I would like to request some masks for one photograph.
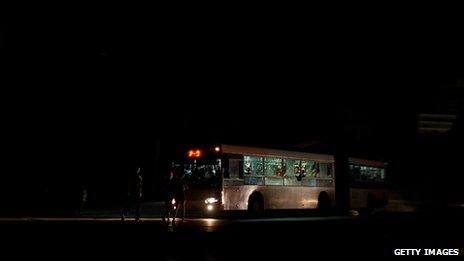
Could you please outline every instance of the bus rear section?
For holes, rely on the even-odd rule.
[[[381,161],[377,161],[355,158],[349,158],[350,191],[349,195],[350,197],[350,209],[365,209],[370,211],[387,206],[389,201],[390,189],[387,182],[386,169],[387,164]]]

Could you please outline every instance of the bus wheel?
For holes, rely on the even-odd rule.
[[[264,211],[264,200],[262,196],[259,192],[255,192],[251,194],[248,201],[248,212],[252,215],[256,216],[261,215]]]
[[[317,206],[319,210],[324,211],[326,211],[330,209],[331,205],[330,198],[327,192],[324,191],[320,193],[318,197],[318,202]]]

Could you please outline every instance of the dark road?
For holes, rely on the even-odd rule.
[[[134,258],[142,255],[150,257],[150,260],[258,260],[267,259],[290,260],[298,258],[310,259],[315,256],[331,256],[335,255],[358,256],[393,256],[395,248],[459,249],[461,256],[464,250],[464,228],[462,224],[463,216],[461,210],[449,210],[438,213],[394,213],[362,217],[337,216],[287,217],[248,219],[191,218],[174,226],[165,226],[159,218],[144,218],[139,224],[130,220],[123,223],[115,218],[50,219],[45,218],[23,219],[1,219],[3,248],[7,250],[18,249],[14,251],[15,255],[32,254],[37,257],[63,257],[55,250],[59,249],[70,255],[87,259],[121,257]]]

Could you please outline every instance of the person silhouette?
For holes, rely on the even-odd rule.
[[[162,220],[167,224],[171,223],[170,222],[171,215],[173,208],[174,203],[173,205],[174,194],[173,190],[175,173],[174,169],[170,169],[167,177],[164,183],[165,183],[163,187],[164,207],[164,211]]]
[[[135,217],[135,221],[137,221],[137,223],[140,219],[141,211],[141,206],[143,195],[143,174],[142,169],[140,166],[137,168],[136,177],[135,196],[135,212],[136,210]]]
[[[129,172],[129,176],[127,184],[127,190],[125,195],[124,200],[123,210],[121,214],[121,220],[124,221],[126,217],[129,213],[132,207],[134,207],[135,213],[135,220],[138,222],[140,219],[141,203],[143,195],[143,172],[141,167],[137,165],[135,175]]]
[[[186,192],[188,188],[185,180],[185,176],[182,170],[178,170],[177,172],[176,170],[176,175],[173,190],[174,188],[174,195],[176,202],[176,210],[173,219],[173,223],[177,217],[178,212],[181,207],[182,209],[182,215],[181,222],[184,222],[185,218],[185,214],[186,210],[185,211],[186,199],[185,201],[186,196]]]

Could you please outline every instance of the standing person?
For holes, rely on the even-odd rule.
[[[78,214],[81,215],[84,207],[86,203],[88,198],[88,194],[87,187],[85,186],[83,186],[81,190],[80,201]]]
[[[127,185],[127,190],[124,196],[123,207],[121,218],[122,221],[125,221],[126,216],[127,216],[132,208],[135,208],[135,220],[138,221],[140,217],[140,211],[142,196],[143,177],[143,173],[141,167],[137,166],[135,174],[130,170]]]
[[[174,189],[176,204],[176,209],[173,221],[174,222],[177,217],[177,214],[180,208],[182,208],[182,217],[181,222],[184,222],[185,216],[185,207],[186,203],[185,199],[185,195],[188,188],[185,180],[185,176],[182,170],[178,170],[177,172],[176,170],[176,175]]]
[[[162,220],[168,224],[170,223],[171,213],[173,208],[174,190],[173,191],[174,180],[175,174],[174,169],[170,169],[167,177],[164,183],[163,189],[164,207],[164,211]]]
[[[133,175],[130,170],[129,171],[126,182],[126,188],[124,192],[123,199],[123,206],[121,216],[121,221],[125,221],[125,219],[129,213],[131,209],[134,200],[133,189],[133,183],[134,183],[133,179]]]
[[[131,207],[132,198],[132,194],[129,189],[123,197],[123,207],[121,217],[121,221],[125,221],[126,216],[128,215]]]
[[[141,204],[143,196],[143,173],[141,168],[140,165],[137,169],[136,177],[135,198],[135,210],[136,212],[135,217],[135,221],[138,222],[140,218]]]

